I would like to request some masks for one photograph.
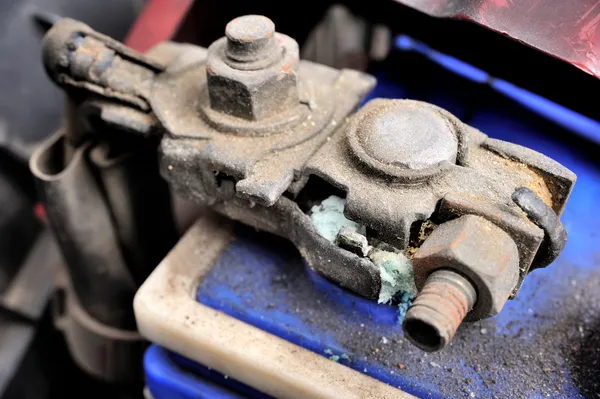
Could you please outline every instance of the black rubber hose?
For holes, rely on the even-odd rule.
[[[172,213],[169,187],[159,174],[156,144],[145,138],[132,145],[125,146],[104,142],[91,150],[90,159],[99,175],[102,186],[114,223],[124,257],[137,285],[141,285],[146,278],[175,244],[177,236]]]
[[[552,208],[551,208],[529,188],[521,187],[516,190],[512,196],[513,201],[525,212],[530,220],[544,231],[544,239],[536,255],[532,264],[531,270],[548,266],[558,257],[566,245],[567,237],[566,229]]]
[[[29,167],[35,177],[39,193],[44,204],[49,223],[57,238],[69,272],[72,286],[81,304],[88,313],[102,323],[121,329],[136,329],[132,307],[133,297],[136,291],[136,285],[128,270],[120,249],[116,231],[113,225],[110,212],[88,163],[89,144],[84,144],[73,150],[71,157],[65,157],[65,135],[61,132],[46,141],[32,156]]]

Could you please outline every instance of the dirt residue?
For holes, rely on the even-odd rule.
[[[426,220],[421,222],[420,226],[418,226],[418,230],[416,230],[416,234],[412,234],[410,241],[405,253],[408,258],[412,260],[416,254],[418,250],[423,243],[429,236],[438,225],[430,220]]]

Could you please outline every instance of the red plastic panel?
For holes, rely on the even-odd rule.
[[[435,0],[396,0],[399,2],[436,17],[449,17],[470,20],[492,29],[566,61],[595,76],[600,78],[600,0]]]

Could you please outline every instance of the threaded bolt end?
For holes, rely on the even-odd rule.
[[[275,25],[269,18],[257,15],[246,15],[235,19],[229,22],[226,27],[226,32],[227,42],[226,53],[229,58],[238,62],[253,62],[265,57],[270,58],[277,47],[275,36]]]
[[[468,279],[457,273],[450,270],[437,270],[429,276],[423,288],[407,312],[403,324],[403,329],[408,340],[421,349],[428,352],[438,351],[447,345],[452,339],[467,314],[474,306],[477,296],[475,289]]]

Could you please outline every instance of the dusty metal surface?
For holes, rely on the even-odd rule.
[[[445,111],[430,105],[423,105],[443,115],[452,125],[459,142],[456,166],[444,161],[424,169],[415,170],[378,162],[360,151],[360,144],[352,133],[364,115],[391,112],[395,109],[414,106],[415,102],[395,100],[372,100],[350,122],[347,132],[349,145],[361,161],[355,164],[347,154],[346,140],[343,134],[335,135],[311,160],[307,168],[307,173],[315,173],[347,190],[345,214],[351,219],[360,221],[400,247],[405,249],[411,236],[411,228],[417,221],[431,218],[440,223],[465,214],[476,214],[484,217],[504,230],[511,236],[519,248],[520,270],[519,286],[528,270],[544,235],[542,230],[526,218],[522,211],[511,199],[513,192],[521,187],[529,187],[559,214],[563,210],[564,200],[570,191],[574,180],[572,173],[548,158],[519,146],[490,139],[480,132],[463,124]],[[361,162],[370,168],[366,174],[361,167]],[[549,178],[557,183],[544,182],[544,178]],[[396,190],[389,189],[392,181]],[[414,181],[427,183],[413,185]]]
[[[468,19],[520,41],[568,62],[590,74],[600,78],[600,59],[598,53],[598,41],[600,33],[600,4],[595,0],[578,0],[569,2],[558,0],[419,0],[396,0],[399,2],[436,17]]]
[[[363,296],[380,299],[387,279],[370,255],[372,250],[415,256],[415,275],[423,280],[440,266],[465,274],[480,295],[467,318],[478,319],[497,313],[508,297],[514,296],[531,268],[543,266],[556,257],[566,240],[559,219],[575,181],[575,175],[560,164],[532,150],[489,138],[443,109],[419,101],[374,99],[352,114],[376,82],[371,76],[351,70],[339,70],[299,60],[297,42],[275,31],[274,24],[263,16],[244,16],[229,22],[224,36],[206,49],[168,43],[143,56],[73,21],[61,21],[48,33],[44,58],[51,77],[85,105],[85,99],[100,100],[101,119],[128,131],[164,132],[160,148],[161,173],[178,193],[210,206],[229,217],[292,240],[313,269]],[[311,218],[312,208],[333,197],[343,202],[340,216],[355,223],[356,231],[344,231],[338,239],[328,239]],[[452,240],[442,242],[442,249],[419,255],[419,245],[435,247],[433,239],[461,221],[483,220],[487,234],[479,234],[480,223],[472,223],[460,234],[474,238],[452,254],[446,266],[434,261],[439,253],[455,250]],[[442,226],[427,239],[414,240],[424,222]],[[117,113],[104,112],[117,102],[130,113]],[[148,125],[140,122],[139,114],[156,116]],[[499,239],[506,244],[493,248]]]
[[[223,199],[235,195],[259,204],[273,205],[297,178],[310,156],[320,147],[374,85],[374,79],[358,72],[347,70],[339,71],[320,65],[304,62],[300,63],[298,74],[300,98],[295,107],[274,117],[257,120],[234,118],[212,109],[207,90],[207,76],[200,49],[190,54],[182,55],[181,60],[194,56],[195,66],[182,69],[175,65],[155,82],[153,97],[153,108],[162,124],[171,133],[162,141],[163,173],[171,181],[177,180],[177,174],[194,186],[195,196],[206,202],[212,202],[211,197]],[[202,180],[195,183],[190,182],[191,175],[198,176],[194,163],[203,164]],[[278,88],[272,86],[264,96],[275,95]],[[197,115],[198,106],[206,116],[200,119]],[[261,71],[256,79],[263,79]],[[219,84],[217,90],[222,91]]]
[[[122,102],[142,111],[148,111],[149,86],[155,73],[163,70],[162,65],[128,48],[118,41],[96,32],[85,24],[63,17],[48,33],[44,38],[43,47],[44,64],[49,75],[58,84],[70,90],[71,95],[81,93],[85,95],[93,93],[101,97]]]
[[[298,83],[299,51],[297,43],[292,39],[275,31],[275,25],[266,17],[250,15],[234,19],[226,27],[226,37],[216,41],[208,49],[208,56],[206,70],[210,109],[217,112],[206,115],[211,119],[217,117],[218,113],[249,120],[262,120],[297,109],[285,116],[291,119],[297,118],[299,102]]]

